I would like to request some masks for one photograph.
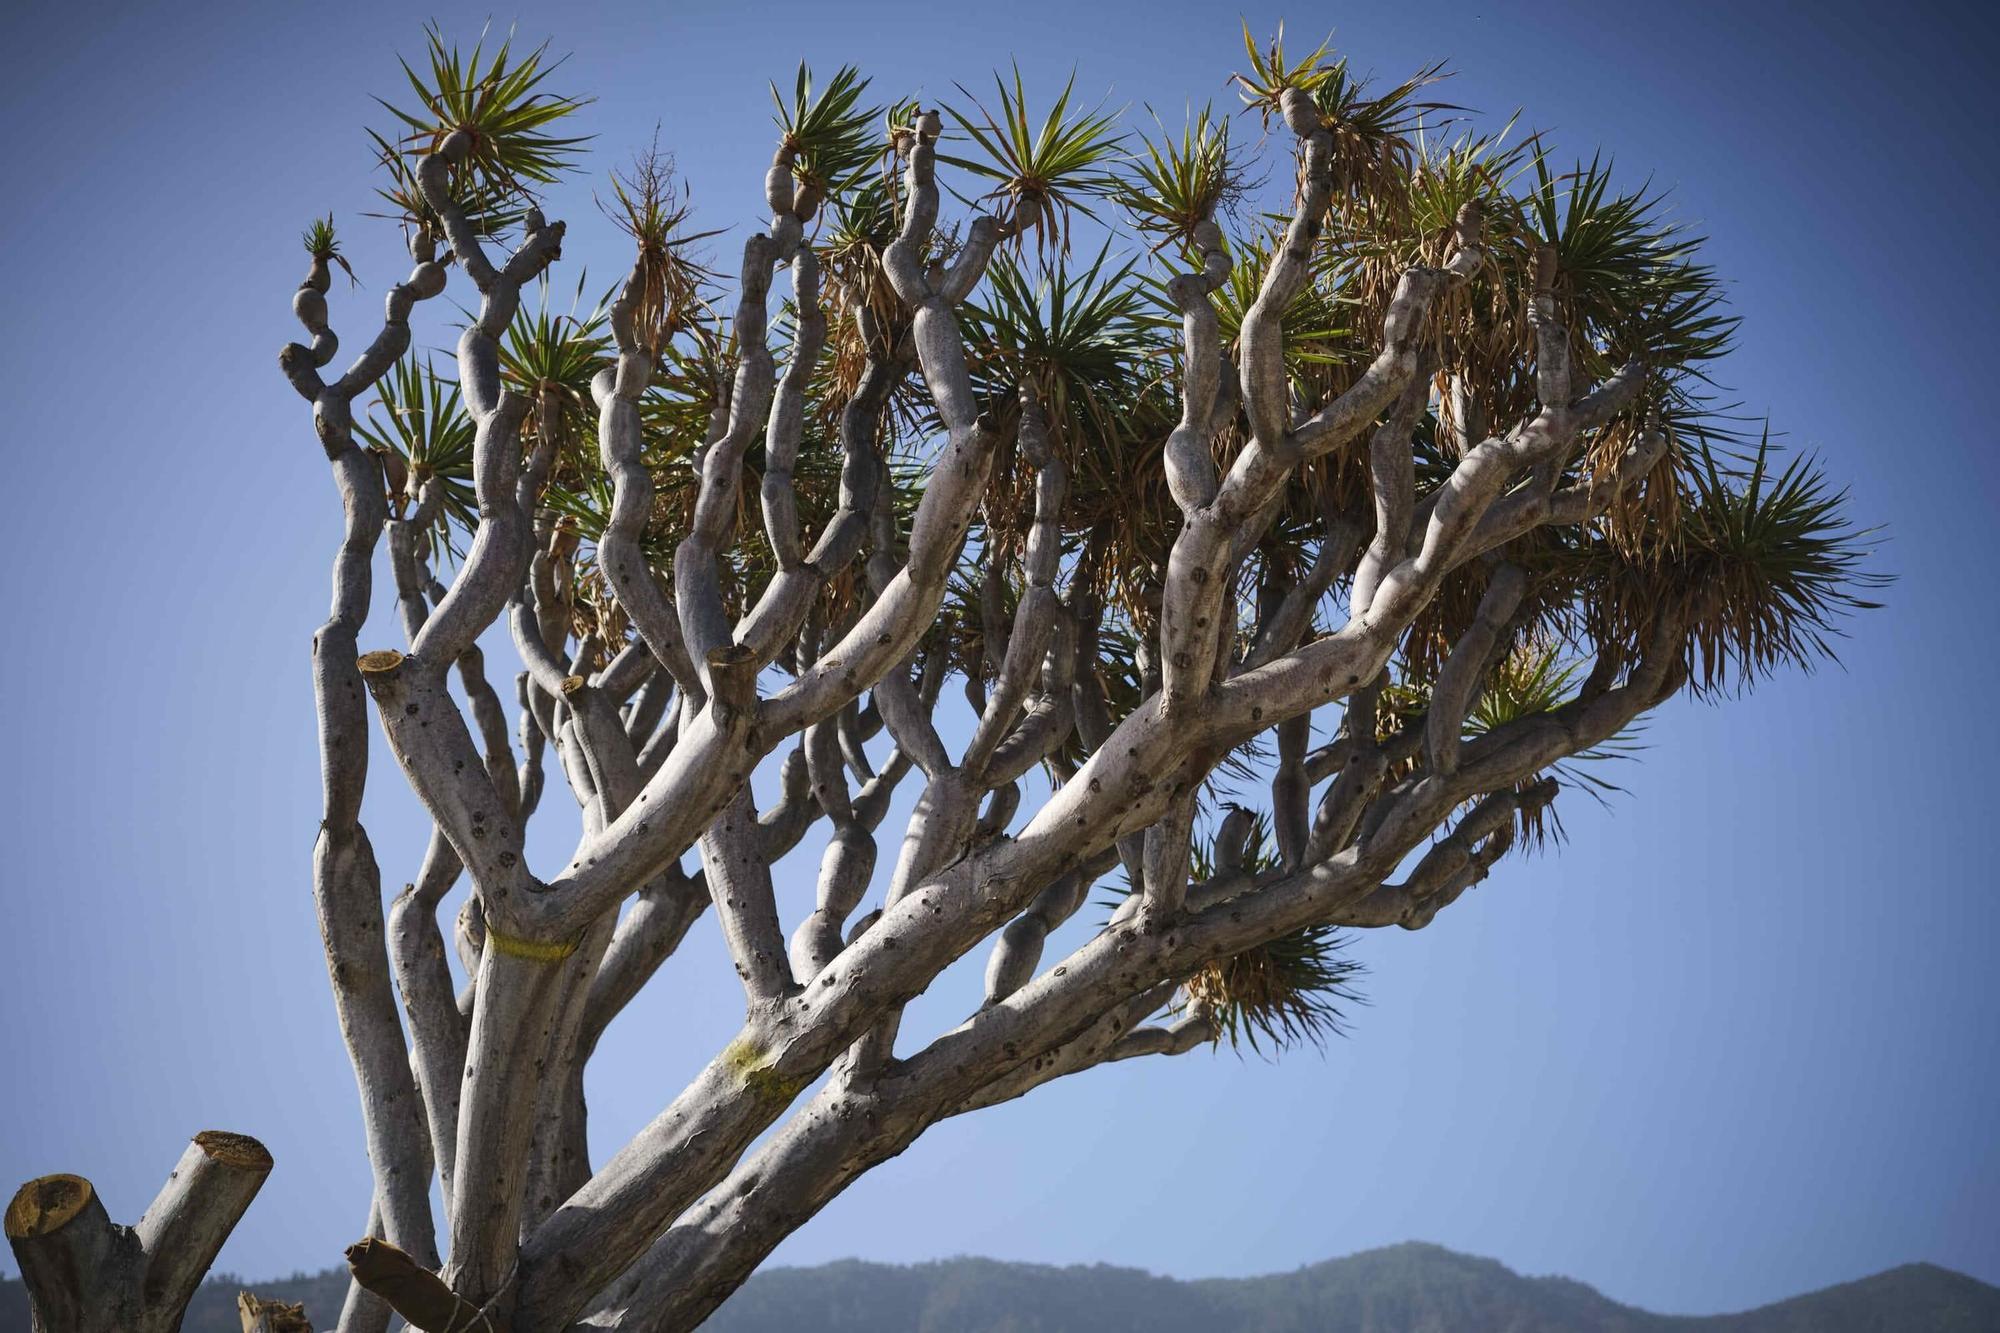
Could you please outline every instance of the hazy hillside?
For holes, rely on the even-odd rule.
[[[1183,1282],[1110,1266],[1049,1267],[966,1258],[904,1267],[846,1261],[809,1269],[779,1269],[758,1275],[705,1329],[713,1333],[1251,1333],[2000,1333],[2000,1289],[1932,1265],[1911,1265],[1748,1312],[1697,1318],[1662,1316],[1620,1305],[1585,1285],[1564,1278],[1519,1276],[1499,1263],[1411,1242],[1270,1276]],[[329,1273],[253,1284],[260,1295],[305,1303],[318,1328],[332,1328],[346,1286],[343,1273]],[[184,1333],[239,1333],[233,1302],[241,1281],[227,1277],[207,1283],[188,1317]],[[0,1281],[0,1333],[28,1333],[25,1297],[17,1280]]]
[[[1561,1278],[1526,1278],[1491,1260],[1466,1256],[1432,1245],[1410,1243],[1251,1279],[1183,1282],[1105,1266],[1057,1268],[964,1259],[902,1267],[848,1261],[811,1269],[776,1270],[756,1277],[706,1328],[714,1333],[783,1333],[807,1327],[833,1333],[1197,1333],[1876,1333],[2000,1333],[2000,1289],[1931,1265],[1913,1265],[1753,1311],[1705,1318],[1666,1317],[1619,1305],[1584,1284]]]

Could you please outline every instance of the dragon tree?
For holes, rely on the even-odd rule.
[[[548,215],[587,149],[545,49],[455,48],[437,31],[371,147],[413,266],[368,318],[329,216],[312,223],[281,371],[325,456],[344,519],[329,615],[311,639],[324,803],[310,877],[374,1178],[340,1331],[690,1329],[847,1185],[939,1123],[1116,1061],[1323,1040],[1353,986],[1350,932],[1427,926],[1515,852],[1559,837],[1563,792],[1592,793],[1642,717],[1679,693],[1719,700],[1818,660],[1877,579],[1838,486],[1717,400],[1717,366],[1738,333],[1719,278],[1665,198],[1511,126],[1491,133],[1437,98],[1441,67],[1371,84],[1330,52],[1246,41],[1239,101],[1168,126],[1058,95],[1037,105],[1017,70],[938,105],[880,97],[855,69],[774,87],[777,135],[747,241],[699,229],[671,156],[654,144],[583,193],[589,222],[623,231],[632,257],[594,310],[553,300],[567,224]],[[206,1135],[137,1229],[114,1226],[79,1177],[32,1182],[6,1216],[43,1329],[169,1328],[270,1164],[251,1139]],[[741,1027],[629,1143],[592,1161],[582,1074],[607,1027],[662,968],[729,967],[742,988]],[[370,744],[385,744],[434,830],[421,862],[383,876],[362,819]],[[913,1031],[904,1007],[975,950],[984,957],[984,998],[947,1031]],[[536,815],[574,827],[574,851],[559,863],[531,859],[524,833]],[[713,910],[728,957],[676,957],[695,920]],[[335,302],[362,349],[340,368]]]

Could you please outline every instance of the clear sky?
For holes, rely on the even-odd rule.
[[[1295,35],[1334,30],[1359,67],[1394,76],[1449,56],[1452,100],[1501,116],[1519,105],[1568,152],[1610,149],[1624,172],[1653,175],[1708,232],[1746,329],[1723,378],[1795,446],[1822,451],[1864,520],[1887,524],[1888,607],[1855,625],[1842,668],[1781,678],[1745,702],[1666,708],[1608,812],[1572,801],[1563,853],[1513,861],[1424,933],[1361,939],[1369,999],[1348,1039],[1274,1063],[1207,1052],[1104,1069],[940,1129],[853,1188],[780,1251],[781,1262],[947,1256],[1126,1263],[1183,1276],[1258,1273],[1414,1237],[1573,1277],[1661,1311],[1735,1309],[1920,1258],[2000,1283],[2000,890],[1987,823],[2000,729],[1981,691],[2000,655],[1990,540],[1995,525],[1993,36],[1976,6],[1452,2],[1292,9]],[[307,885],[318,798],[306,646],[323,612],[339,510],[304,408],[275,371],[309,216],[333,209],[365,287],[335,293],[336,324],[354,341],[401,269],[390,224],[368,221],[370,94],[397,92],[395,54],[420,48],[420,12],[396,4],[7,5],[1,24],[7,201],[0,208],[0,443],[8,536],[0,596],[13,647],[0,655],[0,1185],[61,1169],[94,1179],[117,1217],[134,1221],[192,1131],[220,1126],[261,1136],[279,1165],[222,1264],[253,1276],[330,1265],[363,1225],[368,1187],[352,1079],[337,1038]],[[1080,89],[1167,110],[1213,98],[1240,60],[1235,7],[1185,3],[830,4],[525,6],[516,14],[481,3],[435,7],[464,40],[490,15],[573,53],[564,86],[599,98],[582,116],[608,168],[660,128],[709,226],[755,224],[772,134],[765,80],[854,61],[889,91],[946,96],[1014,55],[1043,87],[1076,64]],[[707,923],[601,1048],[590,1089],[599,1157],[652,1115],[736,1024],[740,994]],[[388,881],[411,877],[425,833],[397,775],[382,763],[367,816]],[[621,243],[579,183],[551,201],[572,222],[563,271],[617,272]],[[810,891],[797,857],[779,883],[789,911]]]

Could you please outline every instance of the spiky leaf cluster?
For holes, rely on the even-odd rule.
[[[395,133],[370,132],[392,182],[379,191],[405,220],[420,226],[435,222],[415,182],[413,160],[439,150],[447,140],[459,135],[465,149],[452,170],[452,198],[480,231],[498,230],[538,188],[554,184],[575,164],[588,138],[555,133],[552,129],[587,101],[550,92],[544,84],[560,62],[547,59],[547,44],[516,54],[511,35],[488,53],[483,37],[467,55],[446,41],[439,27],[428,27],[426,56],[421,67],[401,62],[415,104],[405,107],[377,98],[401,126]]]
[[[947,113],[983,155],[972,159],[945,155],[941,160],[996,183],[988,198],[1004,205],[1003,225],[1014,238],[1035,232],[1040,248],[1068,249],[1073,213],[1096,221],[1091,202],[1118,187],[1112,168],[1120,156],[1123,135],[1117,128],[1118,115],[1099,107],[1073,112],[1074,74],[1039,120],[1032,114],[1017,64],[1010,83],[995,74],[995,111],[960,86],[978,115],[947,107]]]
[[[1344,1008],[1362,1001],[1355,985],[1365,968],[1344,954],[1346,935],[1331,927],[1309,927],[1276,938],[1267,944],[1212,962],[1182,983],[1180,997],[1183,1007],[1207,1015],[1219,1041],[1273,1055],[1300,1044],[1323,1046],[1327,1038],[1343,1032]],[[1259,814],[1241,834],[1225,819],[1209,843],[1196,843],[1191,870],[1197,883],[1217,874],[1225,863],[1253,876],[1277,864],[1267,819]],[[1242,839],[1236,846],[1223,845],[1236,836]]]
[[[790,97],[781,96],[775,84],[770,87],[783,147],[792,154],[791,171],[808,197],[800,201],[802,215],[810,216],[819,200],[843,191],[881,164],[887,145],[873,133],[881,108],[864,105],[861,100],[870,82],[851,66],[842,66],[825,86],[816,88],[808,65],[800,63]]]
[[[457,553],[461,536],[477,524],[477,507],[472,478],[474,432],[472,422],[463,410],[457,385],[438,373],[431,357],[412,354],[401,359],[379,383],[371,413],[355,424],[355,436],[385,459],[394,459],[393,471],[402,473],[403,485],[390,485],[392,509],[399,517],[427,483],[435,482],[439,502],[432,535],[433,545],[442,552]]]

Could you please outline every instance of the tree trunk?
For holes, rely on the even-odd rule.
[[[178,1333],[188,1303],[225,1239],[271,1170],[271,1156],[256,1139],[221,1131],[198,1133],[137,1226],[112,1223],[88,1179],[66,1174],[47,1175],[22,1185],[5,1212],[5,1233],[19,1263],[36,1333]]]

